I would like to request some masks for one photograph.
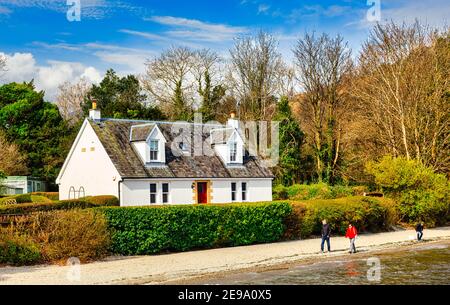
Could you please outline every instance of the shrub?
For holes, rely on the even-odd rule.
[[[311,185],[301,184],[296,184],[288,187],[278,186],[274,187],[274,197],[278,200],[282,200],[286,199],[297,200],[324,199],[331,199],[345,197],[354,195],[353,188],[348,186],[342,185],[331,186],[324,183],[320,183]],[[284,196],[280,196],[279,194],[288,194]]]
[[[185,251],[191,249],[245,245],[256,243],[274,242],[281,238],[285,229],[284,219],[291,213],[291,207],[286,203],[268,203],[264,204],[209,205],[156,207],[128,208],[101,208],[100,210],[105,213],[112,233],[112,251],[117,254],[130,255],[137,255],[157,253],[163,251]]]
[[[30,195],[42,196],[47,198],[51,200],[52,201],[58,201],[59,199],[59,193],[57,192],[35,192]]]
[[[450,183],[444,175],[436,174],[432,169],[425,166],[416,160],[408,160],[404,158],[393,158],[387,155],[379,163],[372,162],[367,165],[367,171],[374,176],[376,184],[390,197],[396,200],[401,220],[411,223],[420,221],[424,221],[428,226],[441,225],[445,224],[449,219],[450,213]]]
[[[284,200],[288,199],[288,188],[283,185],[279,184],[281,185],[276,185],[273,189],[273,199],[276,200]]]
[[[352,189],[352,195],[355,196],[363,196],[364,194],[369,192],[369,188],[366,186],[362,186],[362,185],[360,186],[353,186]]]
[[[334,234],[344,234],[349,223],[355,225],[359,231],[367,231],[374,232],[389,228],[395,218],[392,213],[393,209],[387,206],[392,206],[392,202],[385,199],[362,197],[350,197],[330,200],[314,200],[295,202],[291,202],[294,216],[290,216],[298,221],[292,221],[296,227],[291,228],[291,233],[287,238],[295,238],[297,237],[306,238],[312,235],[319,235],[321,230],[321,221],[326,218]]]
[[[4,229],[0,229],[0,263],[14,265],[18,266],[23,265],[30,265],[38,263],[41,259],[41,255],[39,251],[39,247],[33,242],[25,236],[18,235],[10,230]]]
[[[104,215],[93,210],[73,210],[69,211],[60,211],[44,212],[33,214],[28,221],[20,230],[28,232],[32,239],[40,246],[42,255],[44,260],[52,262],[66,260],[71,257],[76,257],[83,261],[104,257],[108,252],[110,241],[109,233]]]
[[[0,206],[0,215],[11,214],[29,214],[34,212],[38,212],[55,210],[59,210],[82,209],[97,207],[95,204],[80,200],[67,200],[63,201],[54,202],[46,203],[29,203],[25,204],[15,205]]]
[[[98,196],[86,197],[81,200],[100,206],[118,206],[120,205],[119,200],[117,197],[108,195],[103,195],[105,196]]]
[[[30,194],[19,194],[21,195],[17,195],[1,198],[0,201],[0,206],[3,205],[10,204],[15,202],[15,204],[25,203],[29,203],[32,202]]]

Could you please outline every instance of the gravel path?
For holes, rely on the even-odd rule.
[[[324,256],[328,257],[342,255],[348,250],[348,240],[342,237],[336,237],[331,239],[332,254],[320,254],[320,239],[314,239],[230,248],[215,249],[171,254],[140,257],[111,257],[106,260],[73,267],[64,266],[44,265],[28,267],[0,267],[0,285],[17,284],[127,284],[162,283],[167,281],[180,280],[216,272],[224,272],[242,269],[269,266],[297,261],[304,259]],[[374,234],[365,234],[358,237],[356,244],[359,251],[372,251],[414,243],[415,232],[411,230]],[[450,227],[435,228],[424,231],[424,241],[450,239]]]

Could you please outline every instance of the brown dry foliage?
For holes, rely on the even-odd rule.
[[[69,211],[57,211],[36,213],[28,217],[15,225],[15,230],[27,234],[33,241],[40,245],[41,253],[44,260],[52,262],[62,262],[72,257],[77,257],[81,262],[85,262],[104,257],[108,254],[108,250],[110,242],[110,235],[107,226],[107,222],[103,214],[92,210],[73,210]]]

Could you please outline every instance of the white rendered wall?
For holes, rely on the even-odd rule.
[[[169,204],[174,204],[178,205],[187,204],[194,204],[192,185],[196,180],[147,180],[125,180],[121,185],[121,206],[146,206],[150,205],[150,183],[157,183],[157,201],[156,205],[162,204],[162,183],[169,183]],[[208,180],[212,182],[212,203],[231,203],[231,182],[237,182],[237,198],[236,202],[242,202],[242,197],[241,182],[247,182],[247,202],[272,201],[272,179],[257,179],[252,180],[246,179],[225,180],[219,179],[198,179],[202,181]]]
[[[69,155],[62,173],[59,178],[59,195],[61,200],[69,199],[69,192],[72,185],[77,192],[83,186],[86,196],[111,195],[118,196],[118,181],[121,179],[119,174],[112,163],[103,146],[89,123],[85,122],[81,131],[81,134],[72,151],[72,155]]]
[[[152,180],[125,180],[121,185],[121,206],[146,206],[150,205],[150,183],[157,183],[157,201],[156,205],[162,205],[162,183],[169,183],[169,204],[192,204],[194,203],[193,199],[192,180]]]

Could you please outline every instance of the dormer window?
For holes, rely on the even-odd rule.
[[[159,141],[157,140],[150,140],[150,161],[158,161],[158,153]]]
[[[236,162],[237,160],[237,142],[234,142],[230,143],[230,162]]]

